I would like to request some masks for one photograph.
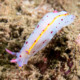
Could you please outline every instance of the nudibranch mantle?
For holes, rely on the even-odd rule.
[[[74,15],[70,15],[65,11],[63,11],[59,12],[55,11],[53,12],[47,13],[40,21],[36,27],[35,29],[30,36],[25,42],[21,50],[19,50],[21,51],[16,53],[11,51],[7,49],[6,50],[7,52],[13,55],[15,55],[18,57],[15,59],[13,59],[9,62],[16,63],[20,66],[18,67],[22,67],[24,64],[28,64],[27,63],[31,56],[32,57],[34,55],[40,50],[46,46],[57,32],[63,28],[63,27],[68,25],[74,21]]]

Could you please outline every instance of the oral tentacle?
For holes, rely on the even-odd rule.
[[[13,59],[9,61],[12,63],[16,63],[17,61],[17,59]]]
[[[16,53],[11,51],[7,49],[5,49],[6,51],[7,52],[12,55],[16,55]]]

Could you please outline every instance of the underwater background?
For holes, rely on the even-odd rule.
[[[76,43],[76,40],[80,32],[80,0],[0,0],[0,80],[80,80],[80,47],[78,43]],[[26,39],[28,39],[28,38],[35,28],[35,27],[40,20],[46,13],[54,11],[54,10],[61,11],[66,11],[70,14],[72,14],[76,16],[74,21],[71,25],[67,26],[55,35],[48,45],[31,58],[30,59],[27,65],[20,69],[18,68],[17,64],[10,63],[10,60],[16,57],[9,54],[5,51],[5,48],[7,48],[11,50],[12,51],[18,52],[22,47]]]

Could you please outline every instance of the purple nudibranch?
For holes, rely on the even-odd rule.
[[[9,51],[11,50],[6,49],[7,52],[13,55],[17,56],[17,58],[15,59],[13,59],[9,62],[16,63],[20,66],[18,67],[21,67],[25,64],[27,64],[28,60],[40,50],[42,49],[48,44],[55,34],[65,26],[69,25],[70,24],[74,21],[75,16],[74,15],[70,15],[65,11],[63,11],[59,12],[55,10],[55,11],[47,13],[40,21],[36,27],[35,29],[30,36],[25,42],[21,50],[19,50],[21,51],[16,53],[16,52]]]

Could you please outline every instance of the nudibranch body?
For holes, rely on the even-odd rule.
[[[6,49],[7,52],[13,55],[15,55],[18,57],[16,59],[12,59],[11,62],[14,63],[16,62],[19,66],[20,67],[21,67],[25,64],[27,64],[27,63],[30,58],[31,57],[35,54],[40,50],[46,46],[57,32],[63,28],[63,27],[68,25],[73,22],[74,18],[74,15],[70,15],[65,11],[63,11],[59,12],[55,11],[53,12],[47,13],[40,21],[36,27],[35,29],[30,36],[25,42],[21,50],[19,50],[21,51],[16,53],[14,52],[9,51],[11,50]]]

